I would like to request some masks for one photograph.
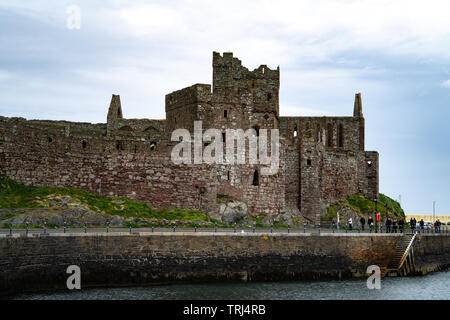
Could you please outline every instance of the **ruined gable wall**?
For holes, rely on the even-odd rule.
[[[302,214],[314,221],[319,221],[327,205],[343,199],[354,193],[362,193],[370,197],[377,193],[378,187],[378,164],[377,153],[360,151],[360,119],[356,117],[280,117],[280,129],[288,144],[288,153],[289,165],[286,165],[286,176],[288,180],[286,184],[286,202],[292,206],[297,201]],[[367,162],[369,158],[375,163],[368,169]],[[297,130],[297,137],[293,135]],[[298,183],[293,181],[298,178]]]

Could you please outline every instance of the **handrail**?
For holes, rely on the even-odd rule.
[[[406,257],[408,254],[411,248],[417,234],[415,233],[411,239],[404,253],[403,254],[398,267],[397,270],[401,269],[401,267],[402,267]]]

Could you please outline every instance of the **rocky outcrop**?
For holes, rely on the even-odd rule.
[[[241,201],[233,200],[224,203],[220,203],[219,212],[215,217],[216,219],[228,224],[238,223],[246,219],[248,215],[248,209],[247,204]]]
[[[109,223],[111,226],[122,226],[125,221],[124,217],[101,214],[79,206],[64,209],[60,208],[55,208],[49,209],[45,208],[31,209],[0,209],[0,216],[13,216],[9,218],[0,220],[2,224],[23,225],[27,223],[31,225],[43,225],[44,221],[48,225],[57,225],[62,226],[64,222],[68,225],[82,225],[103,226]]]

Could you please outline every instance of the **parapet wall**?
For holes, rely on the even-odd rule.
[[[263,281],[330,278],[367,277],[366,270],[369,265],[386,266],[392,258],[395,249],[401,238],[401,234],[323,234],[319,235],[275,233],[262,234],[192,233],[122,233],[27,235],[0,236],[0,295],[29,291],[60,289],[66,289],[67,267],[74,264],[80,267],[82,287],[136,285],[190,281]],[[442,270],[450,266],[450,235],[418,235],[414,249],[417,271],[423,274],[431,271]]]

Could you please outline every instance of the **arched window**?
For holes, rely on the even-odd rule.
[[[156,142],[155,141],[151,141],[150,144],[150,150],[154,151],[156,148]]]
[[[87,146],[87,144],[86,140],[83,140],[82,143],[82,147],[84,150]]]
[[[333,128],[331,123],[329,123],[327,127],[327,145],[328,147],[332,147],[333,145],[332,141],[333,137]]]
[[[296,137],[297,137],[298,133],[297,128],[297,126],[295,126],[293,136]]]
[[[317,142],[320,142],[321,140],[321,129],[319,123],[317,126]]]
[[[338,131],[338,144],[341,149],[344,145],[344,133],[343,124],[339,124]]]
[[[254,126],[253,128],[256,132],[256,136],[259,136],[259,126]]]
[[[258,170],[255,170],[253,176],[253,180],[252,185],[255,186],[259,186],[259,175]]]

